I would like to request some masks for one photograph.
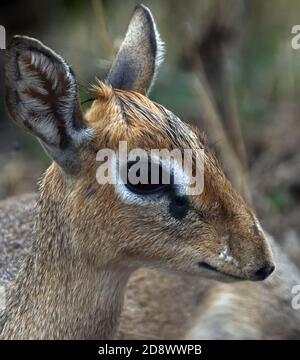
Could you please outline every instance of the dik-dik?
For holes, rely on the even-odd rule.
[[[185,274],[227,281],[244,280],[264,280],[274,271],[274,263],[269,245],[256,217],[223,174],[219,164],[205,143],[203,135],[186,124],[164,107],[151,101],[146,95],[151,86],[162,57],[162,44],[151,13],[146,7],[139,5],[135,9],[124,40],[106,79],[93,87],[94,103],[85,115],[81,110],[75,74],[61,57],[37,40],[22,36],[15,36],[6,53],[6,103],[11,118],[37,137],[47,154],[54,160],[42,180],[36,218],[35,231],[30,253],[26,258],[14,284],[8,293],[2,335],[6,339],[110,339],[115,335],[122,307],[126,284],[133,271],[140,267],[150,267]],[[120,141],[127,141],[128,149],[142,148],[150,153],[150,149],[204,149],[204,189],[200,195],[182,195],[177,184],[166,186],[159,182],[146,187],[141,184],[125,184],[122,189],[113,184],[98,184],[96,175],[99,164],[96,159],[97,151],[106,148],[117,151]]]

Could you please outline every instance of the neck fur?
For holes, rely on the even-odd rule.
[[[15,283],[9,291],[6,312],[6,322],[3,330],[2,337],[10,339],[108,339],[114,337],[123,303],[125,287],[131,272],[127,267],[120,264],[114,266],[106,264],[102,267],[97,267],[87,258],[80,254],[76,254],[72,246],[72,233],[69,227],[69,222],[61,214],[62,206],[61,202],[54,203],[42,196],[39,206],[39,213],[36,225],[36,235],[32,245],[32,251],[24,263]]]

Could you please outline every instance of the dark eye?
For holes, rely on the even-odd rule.
[[[129,161],[127,164],[127,182],[125,182],[125,186],[132,192],[141,195],[149,195],[162,192],[169,191],[171,188],[172,176],[167,173],[160,164],[156,164],[151,166],[151,162],[144,163],[141,167],[136,167],[137,162]],[[141,178],[141,181],[132,181],[132,174],[137,180]],[[142,176],[140,175],[143,171]]]

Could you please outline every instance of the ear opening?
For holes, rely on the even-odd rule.
[[[89,131],[86,127],[80,105],[76,80],[71,69],[60,56],[37,40],[23,36],[15,36],[6,53],[5,66],[5,77],[6,101],[8,112],[11,118],[38,138],[49,155],[67,171],[72,172],[77,171],[79,163],[78,155],[80,146],[89,139]]]
[[[147,94],[151,87],[156,76],[156,73],[163,60],[164,54],[164,44],[157,30],[155,22],[149,9],[143,5],[137,5],[135,9],[129,24],[126,35],[124,39],[114,62],[108,75],[107,80],[114,88],[131,91],[139,92],[143,94]]]

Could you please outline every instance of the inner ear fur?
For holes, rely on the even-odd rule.
[[[78,168],[79,162],[78,155],[80,146],[89,139],[90,131],[86,127],[80,104],[76,79],[74,73],[64,60],[52,50],[44,45],[38,40],[24,36],[15,36],[6,52],[5,65],[5,78],[6,102],[8,113],[13,120],[25,128],[32,134],[38,138],[49,155],[53,159],[68,172],[73,171]]]

